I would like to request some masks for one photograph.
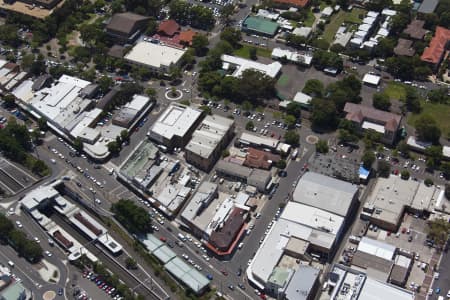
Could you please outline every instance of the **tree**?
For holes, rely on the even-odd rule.
[[[6,107],[11,108],[15,106],[15,101],[16,99],[14,95],[9,93],[7,94],[3,97],[4,103]]]
[[[337,114],[336,107],[334,103],[328,100],[324,100],[316,98],[315,97],[312,101],[311,117],[310,118],[314,127],[321,128],[334,128],[337,123]]]
[[[305,47],[307,42],[307,38],[306,37],[298,36],[294,34],[288,34],[286,38],[287,45],[291,46],[295,48],[300,49]]]
[[[293,116],[297,119],[299,119],[301,116],[301,109],[302,109],[300,104],[296,102],[293,101],[289,103],[286,108],[286,113]]]
[[[115,215],[115,217],[126,229],[132,233],[137,234],[143,234],[152,232],[152,220],[150,216],[147,211],[143,208],[136,205],[133,201],[126,199],[122,199],[112,205],[111,210]]]
[[[222,158],[228,157],[230,155],[230,151],[228,149],[224,149],[222,152]]]
[[[405,141],[400,141],[398,145],[397,144],[397,149],[401,154],[404,157],[408,158],[409,156],[409,147]]]
[[[250,47],[249,50],[249,56],[251,60],[255,60],[256,62],[257,58],[257,49],[254,47]]]
[[[390,174],[390,164],[387,162],[383,160],[381,160],[377,162],[377,168],[378,176],[386,178],[388,178]]]
[[[145,32],[147,34],[145,35],[151,36],[157,33],[158,26],[158,22],[154,19],[151,19],[149,22]]]
[[[126,267],[128,269],[137,269],[137,264],[136,260],[130,257],[127,257],[125,261]]]
[[[323,140],[319,140],[316,144],[315,146],[316,148],[316,152],[325,154],[329,152],[329,149],[327,141]]]
[[[412,112],[415,113],[419,113],[421,109],[420,100],[416,90],[410,87],[409,86],[406,90],[405,105],[407,110]]]
[[[388,111],[390,110],[391,104],[389,97],[386,93],[375,93],[373,96],[373,106],[376,108],[381,110]]]
[[[394,53],[393,51],[397,43],[396,39],[392,37],[386,37],[388,38],[384,38],[380,39],[376,47],[375,48],[375,54],[380,57],[389,57],[393,55]]]
[[[241,45],[239,44],[242,39],[241,32],[241,31],[232,27],[227,27],[221,32],[220,37],[220,39],[228,42],[233,48],[236,48]]]
[[[284,138],[286,143],[292,146],[296,146],[299,144],[299,140],[300,138],[298,133],[294,130],[289,130],[285,132]]]
[[[107,146],[109,152],[114,155],[118,154],[120,151],[120,147],[118,143],[116,142],[118,141],[112,141],[108,143]]]
[[[74,139],[73,146],[76,151],[81,152],[83,149],[83,142],[80,137],[78,137]]]
[[[392,17],[390,24],[390,29],[393,35],[395,36],[401,33],[411,21],[410,16],[407,14],[401,13],[397,13],[396,15]]]
[[[406,180],[408,180],[410,178],[410,174],[409,171],[405,170],[402,170],[401,173],[401,179]]]
[[[44,161],[40,160],[35,160],[32,167],[32,172],[36,174],[43,175],[48,171],[48,167],[45,163]]]
[[[354,134],[345,129],[339,129],[338,134],[338,138],[339,142],[346,143],[350,143],[357,142],[358,140],[358,136]]]
[[[203,56],[205,55],[207,51],[207,47],[209,43],[208,39],[205,35],[201,34],[197,34],[193,37],[192,44],[192,48],[194,48],[195,54],[197,56]]]
[[[428,185],[428,187],[433,185],[433,180],[429,178],[426,178],[424,181],[424,183],[427,187]]]
[[[39,130],[43,131],[47,131],[48,130],[48,126],[47,119],[44,117],[40,117],[42,118],[39,118],[37,122],[38,124]]]
[[[198,108],[200,109],[206,113],[206,114],[211,115],[212,115],[212,111],[210,107],[206,105],[203,105]]]
[[[14,228],[14,226],[11,220],[10,220],[2,213],[0,213],[0,239],[3,243],[7,242],[8,237],[10,233]]]
[[[289,115],[285,115],[284,120],[286,124],[288,127],[289,128],[293,128],[296,123],[296,119],[295,116],[288,114]]]
[[[247,69],[242,72],[240,79],[236,81],[237,85],[235,92],[236,92],[236,98],[242,100],[250,100],[257,103],[261,99],[269,99],[275,96],[275,86],[276,80],[258,71],[251,69]]]
[[[98,80],[99,88],[101,93],[106,94],[114,83],[112,79],[113,78],[111,78],[107,76],[103,76]]]
[[[333,52],[324,51],[319,49],[314,52],[312,63],[317,69],[322,70],[325,68],[329,67],[330,68],[334,68],[338,70],[342,70],[343,66],[343,61],[341,57],[337,54]]]
[[[450,232],[450,224],[447,220],[438,218],[437,218],[430,221],[428,221],[428,235],[430,239],[434,240],[435,243],[438,247],[442,247],[446,242],[448,238],[448,236]]]
[[[448,180],[450,177],[450,162],[442,162],[441,165],[441,169],[443,177]]]
[[[371,169],[373,164],[376,159],[375,155],[373,151],[368,150],[366,151],[365,151],[361,159],[362,163],[363,163],[363,167],[368,170],[370,170]]]
[[[252,131],[254,127],[254,123],[252,121],[248,121],[245,126],[246,130]]]
[[[242,104],[242,110],[247,111],[249,111],[253,109],[253,105],[248,101],[244,101]]]
[[[276,167],[279,169],[285,169],[287,165],[285,160],[284,159],[280,159],[276,164]]]
[[[432,168],[433,169],[439,166],[443,156],[442,151],[442,146],[440,145],[432,145],[425,150],[425,153],[427,157],[426,164],[428,168]]]
[[[450,95],[449,97],[447,88],[438,88],[440,89],[430,90],[428,93],[428,98],[431,102],[435,103],[439,103],[446,104],[450,103]]]
[[[120,137],[122,142],[129,142],[130,136],[128,130],[125,129],[120,132]]]
[[[432,116],[428,115],[421,115],[414,123],[416,131],[417,138],[421,141],[434,143],[435,145],[439,143],[439,140],[441,135],[441,131],[438,126],[435,120]]]
[[[231,19],[230,17],[234,14],[234,5],[232,4],[228,4],[224,6],[223,6],[221,10],[220,11],[220,17],[226,26],[227,25],[230,23]]]
[[[32,67],[31,66],[35,59],[35,55],[31,53],[24,55],[22,59],[21,65],[22,69],[27,70],[28,70]]]
[[[313,97],[318,97],[318,98],[322,97],[324,89],[324,85],[323,84],[320,80],[316,79],[309,79],[306,83],[304,88],[303,88],[302,92],[309,95]]]

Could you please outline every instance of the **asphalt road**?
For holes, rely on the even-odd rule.
[[[440,277],[438,280],[434,280],[433,285],[432,287],[434,291],[432,296],[431,296],[427,299],[433,300],[437,300],[439,295],[443,295],[445,299],[445,297],[450,290],[450,256],[448,252],[447,253],[443,252],[442,257],[440,263],[439,270]],[[441,291],[440,294],[438,295],[436,293],[436,288],[440,288]]]

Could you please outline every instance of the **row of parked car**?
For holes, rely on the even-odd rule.
[[[88,279],[96,284],[98,288],[104,290],[107,295],[111,296],[112,299],[117,300],[122,300],[123,298],[116,290],[114,287],[110,286],[105,282],[103,278],[102,278],[98,275],[93,273],[86,270],[86,271],[83,272],[83,278],[87,278]]]

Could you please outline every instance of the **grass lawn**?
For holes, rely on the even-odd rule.
[[[333,15],[329,24],[326,25],[323,35],[323,37],[327,42],[331,43],[334,39],[336,32],[343,22],[359,24],[363,21],[359,17],[359,15],[364,14],[365,10],[358,8],[353,8],[352,11],[348,12],[341,10],[336,14]]]
[[[400,83],[394,82],[389,82],[387,86],[384,90],[383,92],[387,94],[388,95],[390,99],[403,100],[405,99],[406,95],[406,91],[404,85]]]
[[[257,50],[257,56],[266,57],[270,58],[271,56],[271,50],[264,48],[255,47],[246,45],[242,45],[242,47],[234,51],[233,55],[248,59],[250,59],[250,48],[256,48]]]
[[[307,27],[311,27],[313,24],[315,20],[315,17],[311,9],[310,10],[309,8],[307,17],[303,22],[303,26]]]
[[[429,102],[421,101],[422,108],[422,112],[419,114],[412,114],[409,116],[407,121],[409,125],[414,126],[415,121],[422,115],[429,115],[433,117],[441,130],[443,136],[447,136],[448,133],[450,133],[450,105],[440,104],[436,104]]]
[[[277,82],[278,85],[282,86],[286,86],[289,82],[289,77],[286,75],[281,75],[278,81]]]

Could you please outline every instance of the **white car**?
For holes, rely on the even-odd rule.
[[[16,222],[15,222],[18,228],[22,228],[23,226],[21,222],[17,220]]]
[[[53,254],[49,251],[47,249],[44,253],[46,256],[51,257],[52,255]]]
[[[34,237],[34,241],[37,243],[40,243],[40,241],[38,237]]]

